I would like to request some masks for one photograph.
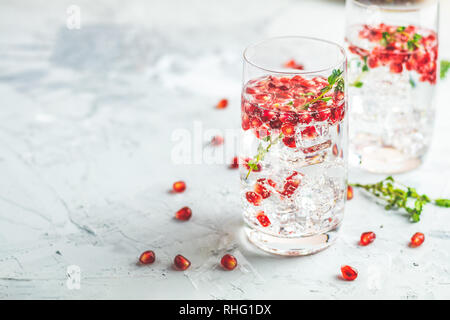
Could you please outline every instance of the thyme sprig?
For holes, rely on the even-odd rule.
[[[330,97],[324,97],[334,86],[335,92],[343,92],[344,90],[345,85],[343,75],[343,71],[338,69],[334,69],[331,74],[327,79],[328,83],[328,85],[322,88],[319,95],[304,105],[303,108],[306,109],[312,104],[318,101],[328,101],[332,98]]]
[[[442,60],[440,62],[440,79],[444,79],[447,73],[450,69],[450,61]]]
[[[402,209],[408,213],[411,221],[416,222],[420,221],[420,216],[423,210],[424,205],[431,203],[437,206],[450,208],[450,199],[438,199],[432,200],[425,194],[420,195],[414,188],[406,186],[398,182],[396,182],[392,176],[389,176],[382,181],[372,184],[358,184],[360,183],[351,184],[351,186],[361,188],[365,190],[384,202],[385,202],[384,208],[387,210],[395,210]]]
[[[256,157],[254,155],[253,159],[249,160],[247,164],[249,168],[249,170],[245,178],[246,181],[250,174],[253,170],[258,170],[258,166],[259,162],[263,160],[265,156],[269,151],[272,146],[277,143],[284,137],[283,133],[280,133],[279,136],[272,140],[272,137],[269,135],[264,138],[263,137],[263,141],[269,142],[269,143],[265,148],[261,142],[258,146]]]

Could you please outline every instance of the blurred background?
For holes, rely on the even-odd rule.
[[[337,0],[217,0],[189,1],[99,0],[95,1],[3,0],[0,4],[0,202],[0,297],[119,297],[123,294],[138,297],[143,293],[148,297],[183,297],[182,292],[166,290],[166,266],[156,275],[135,268],[136,255],[149,247],[159,248],[162,259],[170,259],[186,239],[194,241],[189,251],[205,245],[199,237],[206,235],[212,246],[223,241],[223,234],[232,233],[241,223],[237,175],[233,176],[222,166],[200,167],[174,166],[171,159],[172,132],[181,127],[192,131],[193,121],[201,121],[205,128],[239,128],[242,52],[247,45],[271,36],[288,35],[305,35],[323,38],[344,44],[345,3]],[[302,266],[312,278],[320,279],[322,271],[328,275],[324,283],[308,283],[317,291],[310,293],[306,287],[281,290],[275,297],[295,297],[300,291],[313,297],[329,297],[328,293],[320,294],[322,284],[335,295],[341,291],[327,284],[336,281],[331,271],[318,268],[329,264],[305,258]],[[199,225],[181,232],[168,220],[179,206],[196,204],[196,212],[204,212]],[[224,290],[198,291],[193,297],[233,297],[261,297],[262,292],[249,276],[243,276],[240,285],[247,286],[245,295],[223,284]],[[442,0],[441,5],[440,50],[442,58],[450,59],[450,0]],[[86,277],[85,291],[75,294],[64,289],[68,264],[80,265]],[[416,185],[428,178],[448,172],[448,158],[425,166],[409,180]],[[181,178],[188,180],[190,193],[182,198],[170,198],[166,193],[172,182]],[[448,126],[443,110],[449,106],[441,101],[438,105],[436,132]],[[148,292],[138,280],[141,275],[154,279],[154,288],[161,288],[160,295]],[[437,135],[433,143],[440,152],[449,152],[450,146],[441,141],[448,138]],[[382,297],[405,295],[389,289],[389,285],[374,293]],[[447,182],[429,184],[427,191],[450,190]],[[289,271],[278,270],[280,274],[292,274],[299,266],[291,260],[284,265]],[[222,111],[214,110],[215,105],[222,98],[229,98],[229,107]],[[424,295],[446,296],[444,288],[434,288],[434,293],[428,290]],[[277,261],[258,270],[266,277]],[[329,250],[330,257],[342,257],[342,251]],[[345,291],[344,296],[359,296],[354,289]],[[412,276],[404,279],[400,287],[409,285]],[[274,291],[265,293],[266,298],[274,297]],[[27,283],[7,279],[30,279]],[[115,284],[112,292],[106,282]],[[402,216],[398,224],[405,226]],[[136,280],[123,281],[127,276]]]

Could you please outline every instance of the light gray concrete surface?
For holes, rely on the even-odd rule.
[[[204,128],[239,128],[242,51],[247,44],[275,35],[312,35],[342,43],[344,35],[344,5],[338,1],[234,1],[2,1],[0,9],[0,298],[5,299],[98,299],[102,298],[175,299],[281,299],[450,298],[450,210],[427,206],[420,224],[411,224],[400,214],[387,212],[358,193],[348,204],[340,238],[332,248],[313,256],[294,258],[270,256],[252,248],[243,237],[239,198],[238,173],[220,165],[174,165],[171,156],[173,130],[181,128],[193,131],[194,121],[200,121]],[[437,118],[433,143],[424,164],[417,171],[397,176],[401,180],[434,197],[450,197],[450,148],[449,103],[450,79],[441,84],[437,101]],[[441,48],[442,57],[450,57],[450,19],[441,19]],[[240,267],[232,272],[224,272],[216,265],[225,252],[234,252]],[[81,8],[81,29],[68,29],[66,9],[73,4]],[[355,282],[342,282],[338,277],[341,264],[350,264],[360,271]],[[172,270],[171,261],[178,252],[191,259],[192,267],[184,273]],[[155,264],[143,267],[136,264],[140,251],[153,248],[158,256]],[[72,265],[80,267],[80,289],[67,287],[67,268]],[[188,222],[181,223],[173,219],[173,213],[186,204],[193,209],[193,218]],[[349,181],[375,182],[382,177],[351,169]],[[377,241],[366,248],[357,245],[360,233],[369,230],[376,232]],[[424,231],[427,239],[421,248],[412,249],[406,245],[415,231]],[[188,185],[186,193],[175,195],[167,192],[177,179],[184,179]],[[213,107],[222,96],[230,99],[230,107],[218,112]],[[449,1],[443,1],[442,12],[450,12]]]

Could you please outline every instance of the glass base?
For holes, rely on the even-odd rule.
[[[416,168],[422,164],[422,157],[411,157],[392,147],[374,147],[372,148],[367,148],[363,150],[358,154],[354,153],[350,155],[349,163],[353,165],[370,172],[374,173],[391,174],[407,172]]]
[[[325,249],[331,245],[336,241],[339,227],[337,227],[332,230],[319,234],[296,238],[278,237],[264,233],[258,230],[249,228],[248,226],[245,226],[245,232],[249,241],[261,250],[274,254],[286,256],[300,256],[313,254]]]

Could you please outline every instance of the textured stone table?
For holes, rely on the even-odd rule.
[[[238,173],[221,165],[177,165],[172,162],[173,133],[177,128],[193,131],[196,123],[207,129],[238,128],[239,122],[242,50],[248,44],[269,36],[300,34],[316,36],[342,42],[344,30],[344,6],[340,1],[252,1],[81,1],[12,1],[0,4],[0,299],[54,298],[58,299],[101,298],[284,299],[406,298],[450,298],[450,211],[430,206],[426,208],[421,223],[411,225],[403,215],[385,211],[358,193],[348,205],[340,239],[333,247],[314,256],[291,258],[270,256],[252,248],[243,237],[238,191]],[[440,87],[434,140],[423,167],[397,178],[435,197],[450,196],[450,137],[448,93],[450,84],[448,79]],[[225,251],[233,252],[239,260],[239,268],[232,272],[222,271],[216,264]],[[447,15],[441,24],[442,56],[450,58],[450,20]],[[355,282],[342,282],[338,277],[341,264],[349,264],[358,268],[360,275]],[[171,261],[178,252],[190,258],[193,266],[185,273],[172,270]],[[73,3],[81,10],[81,29],[67,28],[67,10]],[[151,248],[157,252],[157,262],[147,268],[136,264],[139,253]],[[173,219],[173,213],[185,204],[193,208],[193,219],[182,224]],[[357,245],[360,232],[376,231],[377,239],[373,245],[363,248]],[[422,247],[413,250],[407,246],[410,236],[417,231],[425,232],[426,240]],[[350,169],[350,181],[371,182],[381,177]],[[184,179],[189,186],[184,194],[175,195],[168,192],[172,182]],[[80,271],[80,288],[66,283],[68,272]],[[214,109],[215,102],[224,97],[230,98],[230,107],[220,111]],[[443,2],[442,12],[450,12],[449,2]]]

